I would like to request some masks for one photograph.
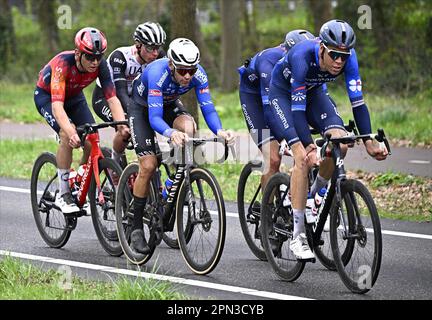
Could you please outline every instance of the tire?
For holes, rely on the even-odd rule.
[[[149,254],[145,255],[137,252],[130,247],[130,235],[132,231],[132,218],[128,213],[133,203],[133,184],[138,173],[139,169],[138,163],[134,162],[128,165],[123,171],[120,178],[115,201],[115,212],[118,238],[123,252],[130,262],[136,265],[143,265],[150,259],[154,252],[155,247],[149,247],[153,250]],[[152,202],[156,200],[154,190],[150,188],[150,192],[147,198],[147,202]],[[148,221],[144,220],[144,234],[148,243],[149,237]]]
[[[267,258],[261,241],[260,226],[261,212],[251,209],[255,201],[262,203],[261,183],[260,178],[254,177],[253,172],[257,171],[262,167],[262,163],[255,164],[250,162],[245,165],[240,175],[238,186],[237,199],[239,219],[242,231],[247,244],[254,255],[260,260],[267,261]]]
[[[94,174],[92,172],[92,178],[89,190],[89,196],[92,220],[95,231],[99,241],[105,251],[112,256],[121,256],[123,252],[117,236],[115,213],[116,182],[115,179],[118,180],[121,174],[121,168],[115,161],[109,158],[100,158],[98,163],[99,167],[99,174],[100,184],[104,200],[104,204],[100,204],[98,197],[98,192]],[[113,178],[113,174],[117,176]]]
[[[356,180],[346,180],[341,183],[342,206],[335,205],[335,210],[331,217],[330,228],[331,242],[335,264],[338,272],[345,286],[353,292],[361,294],[368,292],[373,286],[377,279],[381,265],[382,251],[382,239],[380,222],[376,207],[371,194],[361,182]],[[341,238],[340,226],[344,226],[341,217],[342,213],[348,225],[349,233],[358,237],[345,239]],[[340,249],[343,244],[345,247],[342,254]],[[368,232],[372,229],[372,233]]]
[[[222,255],[225,241],[226,229],[226,215],[223,197],[219,184],[213,174],[207,170],[202,168],[193,168],[189,174],[190,185],[187,185],[184,179],[180,187],[176,205],[176,218],[177,232],[180,249],[184,259],[189,267],[194,273],[202,275],[210,273],[217,265]],[[190,201],[189,197],[191,188],[195,201]],[[187,199],[189,205],[184,206]],[[201,211],[197,214],[197,207]],[[202,220],[200,223],[197,218]],[[216,214],[212,213],[216,210]]]
[[[31,184],[31,200],[33,215],[39,232],[43,239],[50,247],[59,248],[63,247],[68,241],[70,237],[72,229],[76,226],[76,217],[66,217],[61,211],[50,206],[54,201],[55,197],[58,192],[58,183],[56,158],[54,154],[46,152],[41,154],[37,159],[32,169]],[[39,193],[46,191],[43,195]]]
[[[284,207],[280,204],[283,200],[279,191],[279,185],[286,185],[289,190],[290,184],[290,177],[284,173],[277,173],[269,179],[264,192],[261,208],[262,212],[261,219],[261,228],[262,242],[267,259],[278,277],[286,281],[294,281],[300,276],[304,269],[305,263],[297,260],[289,248],[289,243],[292,238],[293,226],[292,207]]]

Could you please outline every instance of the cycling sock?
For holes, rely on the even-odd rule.
[[[142,198],[135,196],[134,197],[134,202],[133,213],[134,211],[133,225],[132,230],[141,229],[143,229],[143,220],[144,210],[146,203],[147,198]]]
[[[296,238],[300,233],[304,233],[305,232],[305,228],[304,221],[305,210],[293,209],[294,225],[293,235],[293,239],[297,239]]]
[[[328,180],[322,177],[318,174],[312,186],[311,185],[310,193],[312,196],[313,197],[315,196],[316,192],[327,185],[328,181]]]
[[[58,169],[59,185],[59,192],[60,196],[66,193],[70,192],[69,181],[69,170],[67,169]]]

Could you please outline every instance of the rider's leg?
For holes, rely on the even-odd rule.
[[[58,171],[59,177],[59,192],[60,196],[66,193],[70,193],[69,180],[68,182],[69,175],[69,171],[71,166],[72,160],[72,147],[68,145],[69,139],[65,131],[60,129],[59,135],[60,137],[60,142],[59,146],[57,150],[56,157]]]
[[[279,154],[279,143],[275,140],[273,140],[268,143],[263,144],[261,148],[261,152],[263,153],[264,163],[264,169],[263,174],[261,177],[261,181],[262,191],[264,190],[267,183],[271,176],[279,171],[280,164],[281,162],[281,158]]]
[[[173,122],[173,128],[174,128],[187,134],[192,137],[194,134],[196,129],[196,125],[194,120],[192,116],[187,114],[183,114],[178,116],[177,116]]]

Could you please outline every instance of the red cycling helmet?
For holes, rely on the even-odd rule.
[[[106,51],[107,47],[107,41],[105,36],[102,32],[95,28],[90,27],[86,27],[78,31],[75,37],[75,45],[78,50],[82,52],[94,55],[101,55]]]

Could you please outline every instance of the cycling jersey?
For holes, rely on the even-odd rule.
[[[271,95],[275,96],[290,95],[290,106],[281,106],[284,107],[289,107],[293,113],[295,127],[298,136],[303,143],[312,143],[312,141],[305,112],[307,105],[307,93],[310,89],[324,84],[327,82],[335,81],[337,76],[344,74],[348,95],[352,105],[355,120],[361,134],[367,134],[371,132],[371,127],[369,113],[363,99],[357,58],[355,50],[351,48],[351,55],[347,60],[341,73],[337,75],[333,75],[325,71],[320,70],[318,57],[320,45],[318,39],[313,40],[305,40],[293,47],[284,58],[279,61],[275,66],[272,73],[270,89]],[[284,121],[280,116],[276,121]],[[294,141],[292,135],[290,139],[286,138],[288,140]]]
[[[37,86],[38,87],[51,94],[51,101],[54,102],[59,101],[64,102],[68,99],[77,95],[82,92],[82,90],[94,81],[99,76],[104,94],[104,95],[107,100],[116,95],[115,88],[105,59],[101,60],[99,67],[95,72],[80,72],[76,66],[75,55],[75,51],[65,51],[58,54],[40,71]]]
[[[132,96],[135,103],[142,106],[148,106],[149,110],[149,119],[151,127],[160,134],[169,137],[174,130],[164,121],[163,116],[164,104],[175,101],[179,96],[184,94],[194,88],[202,112],[206,122],[213,133],[217,134],[218,130],[222,129],[221,122],[213,104],[209,90],[207,74],[201,66],[197,65],[198,70],[193,76],[191,81],[188,86],[182,87],[176,83],[169,67],[169,58],[163,58],[150,63],[145,69],[139,79],[134,80]]]
[[[147,63],[141,64],[138,61],[136,57],[137,49],[135,45],[131,46],[118,48],[109,55],[107,60],[109,69],[116,88],[116,94],[120,101],[124,111],[126,114],[131,101],[132,87],[132,83],[135,78],[141,74]],[[93,91],[92,102],[95,113],[104,121],[112,121],[112,114],[107,102],[104,98],[99,79],[96,82],[97,85]],[[162,49],[159,53],[158,59],[166,55],[165,53]]]

